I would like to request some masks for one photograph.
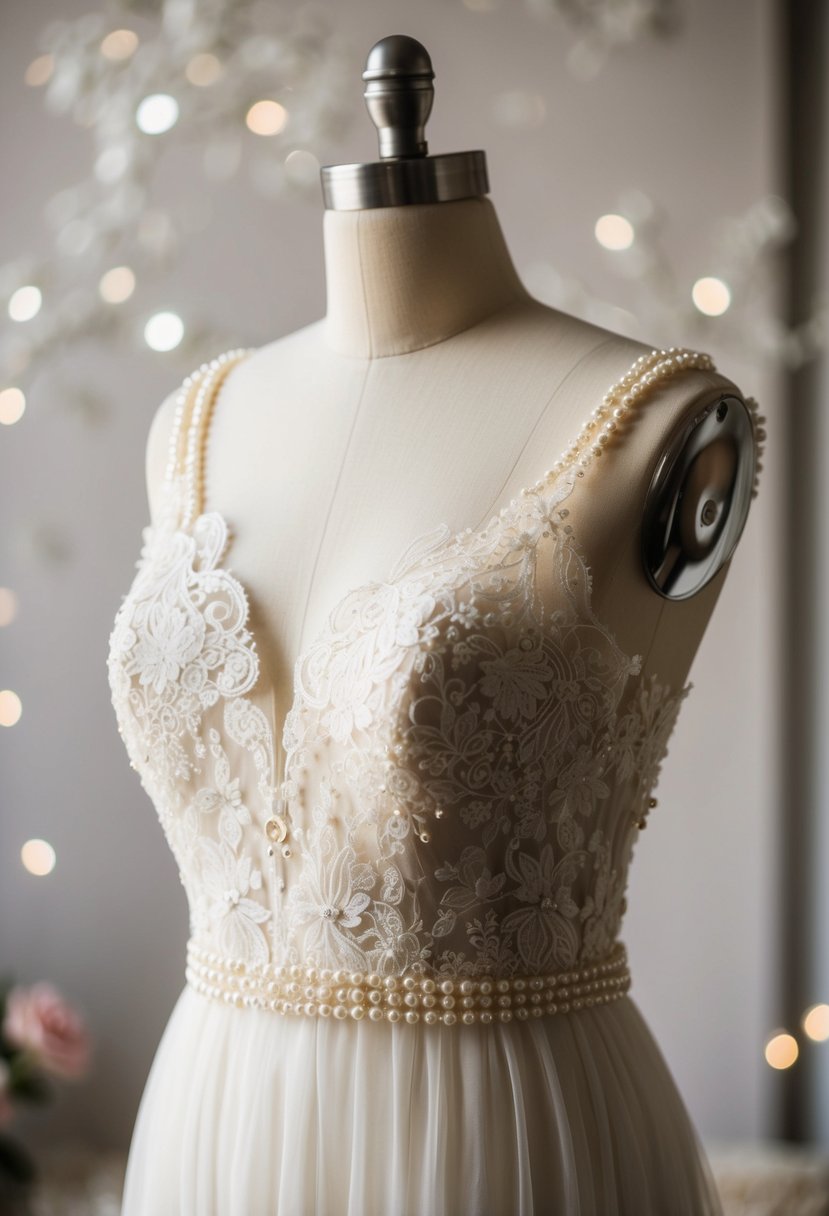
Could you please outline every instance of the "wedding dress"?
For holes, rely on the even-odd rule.
[[[612,389],[556,465],[477,530],[440,527],[412,542],[386,577],[349,591],[295,663],[292,705],[280,732],[248,623],[248,595],[227,563],[232,529],[217,507],[203,510],[204,441],[222,383],[246,352],[230,352],[187,378],[177,401],[162,513],[145,530],[136,576],[118,611],[110,638],[108,673],[120,734],[173,850],[191,908],[186,982],[160,1042],[139,1108],[128,1163],[123,1216],[707,1216],[721,1211],[703,1150],[668,1067],[632,997],[625,950],[619,938],[631,851],[655,799],[651,795],[681,702],[693,685],[675,689],[642,672],[642,656],[625,654],[591,608],[591,576],[569,518],[569,499],[598,450],[625,441],[625,412],[644,408],[662,379],[712,364],[708,356],[674,349],[641,358]]]

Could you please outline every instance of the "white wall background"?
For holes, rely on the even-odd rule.
[[[31,1126],[85,1137],[101,1147],[126,1145],[151,1057],[182,982],[187,908],[154,812],[128,764],[116,727],[106,677],[107,635],[131,578],[147,516],[143,446],[157,401],[190,369],[178,357],[87,346],[35,384],[24,420],[0,433],[0,582],[19,594],[20,616],[0,637],[0,686],[17,690],[25,707],[19,724],[0,734],[0,967],[27,981],[49,977],[86,1010],[97,1041],[97,1066],[89,1081],[63,1092],[55,1110]],[[492,198],[519,272],[532,290],[540,261],[624,308],[634,296],[593,237],[593,223],[630,186],[642,188],[666,209],[665,241],[681,283],[710,272],[715,225],[780,186],[775,177],[776,42],[771,0],[680,0],[683,30],[670,40],[647,39],[613,55],[595,82],[578,82],[564,67],[573,32],[561,19],[542,26],[519,0],[478,12],[450,0],[362,0],[330,7],[353,49],[353,87],[343,101],[355,119],[341,146],[314,149],[323,164],[375,159],[377,143],[363,106],[360,76],[369,46],[387,34],[405,32],[423,41],[434,59],[436,100],[427,132],[431,153],[484,147],[488,158]],[[626,931],[634,973],[634,995],[659,1040],[703,1136],[715,1140],[762,1136],[770,1130],[778,1078],[763,1064],[763,1042],[775,1022],[775,862],[776,804],[777,536],[776,527],[778,404],[773,371],[720,340],[716,321],[700,333],[639,331],[644,341],[705,348],[768,416],[767,468],[724,590],[690,676],[696,685],[678,723],[632,875]],[[160,292],[147,293],[147,311],[173,306],[186,318],[199,312],[254,346],[296,329],[325,312],[320,201],[268,203],[241,180],[213,193],[214,221],[194,237]],[[42,202],[84,172],[90,156],[89,135],[43,112],[40,95],[22,84],[24,67],[39,51],[37,34],[49,20],[87,11],[93,0],[6,0],[0,18],[0,162],[3,166],[0,262],[45,245]],[[548,117],[536,128],[515,131],[496,122],[494,97],[511,88],[541,93]],[[21,538],[34,517],[62,525],[72,540],[71,560],[53,567],[34,558]],[[104,424],[91,429],[63,406],[64,389],[83,374],[104,391],[110,410]],[[58,866],[48,878],[34,879],[19,865],[19,845],[33,835],[46,837],[57,848]],[[168,192],[185,186],[192,159],[164,163]]]

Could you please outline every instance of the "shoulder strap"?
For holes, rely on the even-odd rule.
[[[692,368],[716,371],[715,363],[707,353],[685,348],[672,347],[667,349],[655,349],[637,359],[621,379],[611,386],[600,405],[595,408],[570,446],[562,451],[561,456],[539,481],[523,493],[544,492],[551,479],[554,485],[559,477],[568,474],[582,478],[592,461],[603,454],[606,446],[611,446],[628,411],[635,411],[641,400],[649,398],[654,388],[677,373]],[[767,419],[761,415],[755,398],[742,396],[751,420],[755,453],[755,470],[752,498],[758,493],[760,461],[766,432],[761,425]],[[626,429],[622,426],[622,437]]]
[[[165,477],[165,487],[176,527],[187,530],[202,511],[204,495],[204,464],[207,433],[212,412],[222,386],[230,370],[250,353],[248,349],[240,348],[225,353],[206,363],[184,380],[177,396],[173,422],[169,439],[168,459]]]

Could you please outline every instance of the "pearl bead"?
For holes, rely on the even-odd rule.
[[[529,494],[544,491],[550,480],[569,467],[576,465],[576,476],[583,477],[593,458],[603,454],[609,442],[610,435],[629,411],[655,386],[659,385],[666,377],[691,366],[715,370],[713,360],[706,354],[678,348],[654,349],[649,354],[638,357],[630,368],[604,395],[600,404],[594,407],[587,421],[583,423],[574,442],[563,450],[560,457],[531,488],[519,490],[519,495],[499,512],[500,517],[507,515],[516,502]],[[596,425],[603,419],[601,430]]]
[[[224,959],[213,952],[201,951],[192,940],[188,943],[186,976],[189,984],[207,996],[238,1007],[267,1009],[280,1013],[344,1020],[399,1021],[414,1024],[421,1019],[431,1026],[440,1022],[446,1025],[501,1022],[588,1007],[589,1003],[605,1003],[627,993],[630,983],[625,950],[619,942],[608,958],[567,971],[538,976],[522,976],[473,979],[469,977],[437,980],[427,976],[380,977],[377,973],[351,972],[290,964],[247,964],[241,959]],[[388,979],[399,984],[399,990],[387,986]]]

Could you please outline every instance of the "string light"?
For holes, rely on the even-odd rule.
[[[0,726],[10,727],[16,725],[21,716],[22,710],[22,704],[20,698],[14,691],[6,689],[7,690],[0,690]]]
[[[25,396],[21,389],[13,386],[0,391],[0,424],[11,425],[19,421],[25,411]]]
[[[625,278],[625,308],[590,290],[587,284],[546,261],[536,261],[525,268],[525,282],[544,303],[633,338],[656,333],[693,332],[699,325],[701,312],[715,317],[730,309],[729,319],[717,339],[764,363],[798,369],[829,348],[829,307],[818,300],[809,316],[793,327],[773,311],[772,295],[753,289],[758,280],[775,280],[783,249],[796,235],[796,221],[787,200],[775,195],[762,195],[741,214],[719,225],[719,234],[706,260],[712,266],[729,266],[727,279],[713,276],[701,278],[690,291],[670,249],[664,246],[663,235],[668,228],[666,210],[637,187],[622,191],[612,214],[629,221],[635,237],[630,255],[609,260],[610,267]]]
[[[829,1004],[817,1004],[808,1009],[805,1013],[803,1019],[803,1027],[806,1034],[810,1039],[816,1042],[822,1042],[829,1039]]]
[[[187,80],[196,87],[208,87],[220,78],[224,70],[221,63],[217,57],[211,53],[205,52],[196,55],[190,59],[185,68],[185,75]]]
[[[705,277],[696,281],[692,290],[692,298],[695,306],[701,313],[711,316],[720,316],[729,308],[731,300],[731,294],[727,284],[721,279],[714,277]]]
[[[180,316],[173,312],[165,311],[153,315],[147,322],[144,329],[144,335],[147,346],[151,349],[158,352],[165,352],[175,349],[180,343],[184,334],[184,325]]]
[[[633,242],[635,234],[633,226],[629,220],[623,216],[615,214],[607,214],[600,217],[596,222],[594,232],[596,239],[604,248],[615,251],[629,248]]]
[[[785,1032],[779,1032],[771,1037],[766,1044],[765,1051],[765,1059],[770,1066],[777,1070],[784,1070],[790,1068],[797,1060],[799,1053],[797,1042],[793,1036]]]
[[[10,624],[14,620],[17,613],[17,597],[12,589],[5,587],[0,587],[0,627],[4,627]]]
[[[136,280],[135,275],[131,268],[127,266],[119,266],[111,269],[102,276],[99,282],[99,292],[102,299],[106,302],[112,304],[121,304],[131,297],[135,289]]]
[[[101,42],[100,47],[101,54],[107,59],[113,61],[121,61],[130,58],[137,48],[139,40],[137,34],[129,29],[118,29],[105,36]]]
[[[342,90],[331,83],[350,80],[354,64],[334,22],[313,18],[284,23],[277,5],[262,5],[260,0],[213,0],[201,5],[179,0],[144,6],[117,0],[76,16],[67,13],[42,25],[38,50],[18,63],[20,89],[41,88],[35,102],[49,114],[82,129],[86,154],[72,161],[70,182],[54,162],[54,185],[43,207],[47,228],[36,249],[14,248],[0,266],[0,309],[7,322],[0,346],[0,428],[21,420],[31,376],[48,375],[65,351],[84,345],[138,351],[140,358],[179,359],[193,366],[228,345],[228,318],[203,294],[193,316],[152,319],[168,306],[164,284],[179,271],[192,237],[210,223],[217,179],[228,180],[246,164],[250,186],[261,196],[288,198],[305,191],[313,202],[319,196],[319,166],[309,153],[282,160],[296,144],[315,151],[343,137],[355,115],[342,105]],[[57,395],[58,407],[89,426],[105,416],[106,402],[93,384],[88,360]],[[56,563],[73,555],[66,526],[12,523],[29,558]],[[275,156],[273,146],[251,136],[243,121],[253,101],[278,97],[286,107],[271,106],[271,126],[291,125],[298,134]],[[173,144],[192,162],[183,192],[162,169]],[[15,288],[36,284],[44,294],[24,293],[9,306]],[[266,161],[274,171],[269,175],[259,172]],[[263,81],[278,79],[279,93]],[[113,263],[130,262],[125,274]]]
[[[17,289],[12,295],[8,304],[8,314],[11,319],[17,322],[25,322],[34,318],[40,310],[42,303],[42,294],[39,288],[33,285],[25,285]]]
[[[25,83],[32,87],[38,87],[47,83],[54,73],[55,59],[52,54],[43,54],[30,63],[25,73],[24,78]]]
[[[147,96],[139,104],[136,111],[136,124],[143,133],[153,135],[165,133],[173,127],[179,118],[179,105],[175,98],[168,94],[159,93]]]
[[[167,200],[157,170],[169,143],[180,137],[195,151],[194,197],[183,201],[189,206],[205,201],[204,179],[228,181],[249,158],[250,182],[261,195],[280,198],[297,189],[319,192],[319,165],[310,151],[341,139],[351,115],[343,109],[340,91],[329,86],[352,68],[335,28],[323,22],[288,30],[257,0],[219,0],[199,7],[197,35],[192,22],[166,21],[167,5],[143,13],[140,40],[133,29],[112,29],[113,19],[102,11],[52,23],[48,31],[52,53],[40,55],[25,70],[27,85],[55,84],[46,91],[49,109],[90,130],[94,150],[78,184],[58,191],[47,203],[47,218],[55,240],[25,275],[49,287],[42,305],[46,323],[24,330],[25,342],[10,333],[0,352],[0,385],[22,383],[27,370],[47,370],[67,341],[120,339],[143,344],[144,317],[137,313],[134,294],[116,313],[100,288],[75,308],[80,272],[92,285],[101,283],[114,250],[138,236],[129,259],[140,280],[154,281],[150,270],[162,262],[164,274],[174,270],[193,228]],[[769,312],[770,293],[744,291],[744,285],[776,270],[781,246],[793,236],[794,220],[786,200],[766,194],[723,229],[723,247],[705,258],[708,266],[727,266],[735,318],[721,338],[786,366],[803,365],[829,341],[829,310],[817,309],[793,330]],[[592,296],[586,287],[541,264],[539,290],[551,304],[634,335],[693,327],[700,316],[686,285],[675,291],[676,269],[658,242],[662,226],[635,204],[633,189],[620,197],[614,210],[634,225],[637,256],[612,259],[612,268],[636,280],[634,292],[626,286],[627,310]],[[589,40],[628,4],[656,10],[671,0],[573,0]],[[182,346],[194,362],[227,340],[225,325],[206,316],[188,323]],[[501,110],[508,121],[529,122],[543,119],[543,95],[518,90],[500,95]],[[240,114],[266,135],[296,129],[304,146],[281,158],[264,155],[240,120]],[[279,63],[280,97],[291,110],[268,96],[251,105],[261,89],[262,72]],[[184,73],[184,95],[135,93],[138,68],[144,89],[171,89]],[[197,89],[221,79],[208,104],[185,104]],[[463,0],[472,12],[503,7],[503,0]],[[17,260],[0,267],[5,283],[20,283]],[[86,391],[68,385],[60,400],[80,402]],[[566,0],[534,0],[537,8],[563,7]],[[225,61],[229,46],[240,50]],[[306,72],[311,57],[316,71]]]
[[[56,854],[54,848],[49,842],[39,838],[32,838],[24,843],[21,849],[21,858],[24,868],[31,874],[35,876],[45,876],[52,872],[56,863]]]
[[[282,131],[287,124],[288,112],[279,102],[265,98],[253,104],[248,111],[246,117],[246,124],[250,131],[261,136],[272,136]]]

